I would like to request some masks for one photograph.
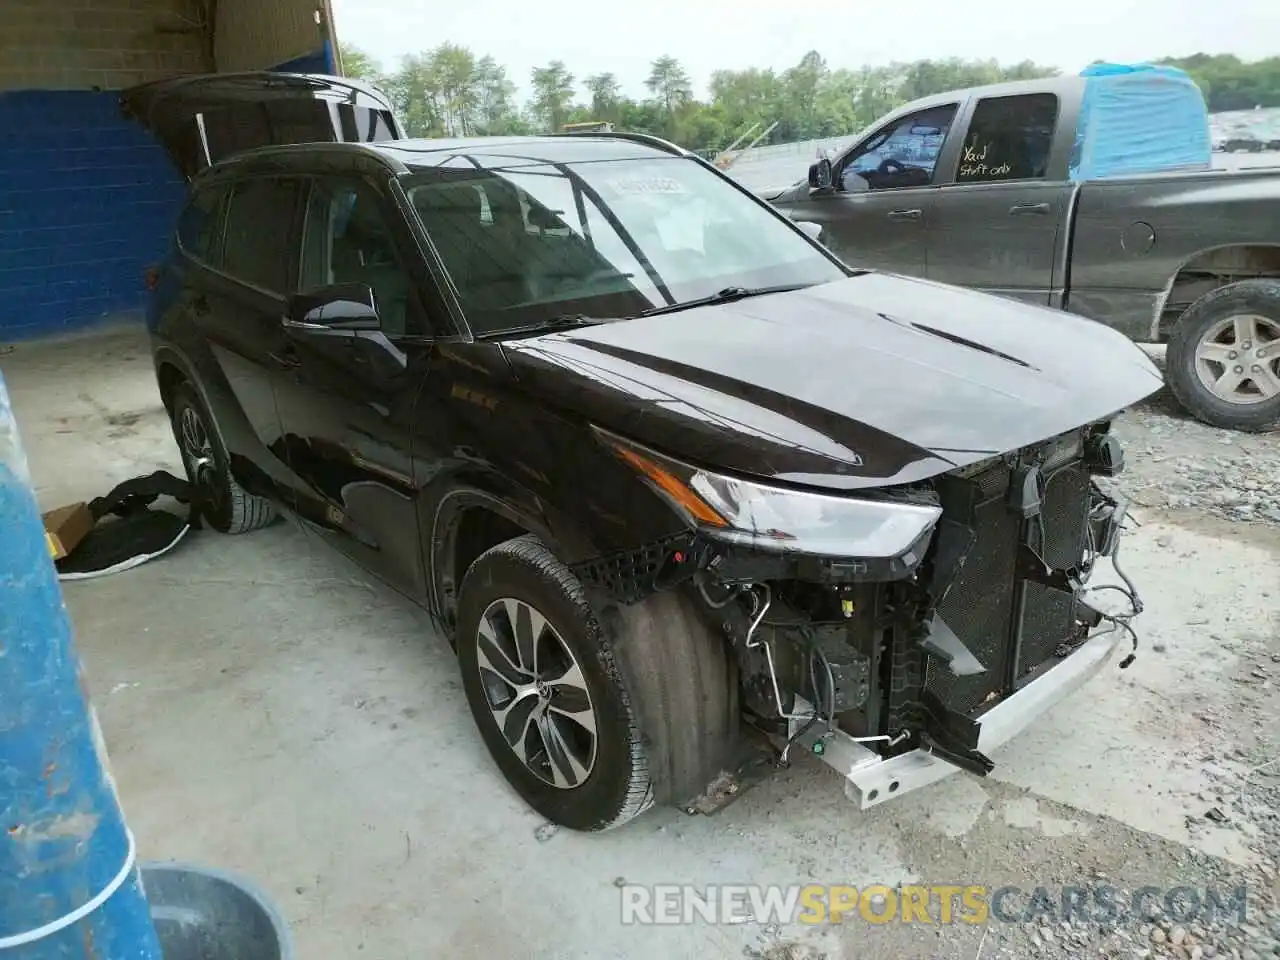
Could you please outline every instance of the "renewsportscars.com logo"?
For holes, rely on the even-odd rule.
[[[1082,923],[1112,924],[1139,923],[1161,916],[1176,922],[1245,922],[1247,912],[1247,885],[1224,889],[1183,886],[1171,888],[1145,887],[1129,892],[1108,885],[1020,888],[1015,886],[993,887],[982,885],[938,884],[892,887],[877,884],[861,888],[847,885],[654,885],[625,884],[620,887],[622,924],[736,924],[749,922],[810,925],[848,922],[946,924],[1026,923],[1064,920]]]

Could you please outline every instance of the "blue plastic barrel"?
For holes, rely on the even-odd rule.
[[[133,841],[126,827],[108,769],[100,732],[86,695],[79,663],[4,382],[0,375],[0,960],[161,960],[162,955],[139,878]]]

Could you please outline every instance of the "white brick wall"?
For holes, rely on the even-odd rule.
[[[167,33],[162,30],[196,19],[198,4],[192,0],[0,0],[0,90],[37,89],[53,90],[101,88],[109,91],[172,75],[209,70],[204,55],[204,41],[199,33]]]

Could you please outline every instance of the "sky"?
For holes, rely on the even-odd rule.
[[[837,0],[825,4],[793,0],[640,0],[588,3],[583,0],[332,0],[339,39],[357,45],[392,69],[402,56],[449,42],[468,47],[478,56],[489,54],[506,67],[522,98],[528,94],[530,70],[554,59],[562,59],[579,80],[596,72],[614,72],[628,95],[642,98],[651,60],[666,53],[679,59],[694,80],[696,96],[704,96],[711,71],[720,68],[770,67],[780,71],[794,65],[807,50],[816,49],[833,69],[924,58],[995,58],[1005,63],[1028,59],[1074,71],[1096,59],[1126,62],[1198,52],[1234,53],[1248,60],[1280,54],[1280,0],[1025,0]]]

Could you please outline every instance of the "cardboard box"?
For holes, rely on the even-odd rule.
[[[43,521],[51,557],[56,561],[70,554],[94,526],[94,521],[86,503],[80,502],[57,508],[44,514]]]

